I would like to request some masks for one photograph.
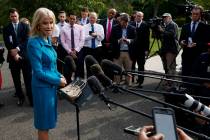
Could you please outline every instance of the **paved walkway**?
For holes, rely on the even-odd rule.
[[[151,124],[152,122],[151,120],[140,115],[131,112],[116,106],[112,106],[112,110],[110,111],[105,104],[101,101],[95,96],[83,107],[81,108],[80,115],[80,120],[81,140],[136,140],[136,137],[129,134],[123,133],[123,128],[124,128],[130,125],[141,126]],[[0,101],[5,102],[5,106],[0,111],[0,140],[32,140],[37,139],[37,132],[33,126],[33,109],[26,104],[22,107],[17,107],[15,103],[17,98],[12,97],[14,90],[11,77],[8,68],[8,64],[4,63],[2,71],[4,77],[4,81],[3,90],[0,91]],[[56,129],[50,130],[50,140],[77,140],[75,109],[68,101],[63,100],[58,102],[58,121]],[[151,107],[158,105],[155,103],[145,99],[126,93],[115,93],[107,92],[107,95],[112,99],[120,103],[137,110],[146,112],[151,114]],[[158,71],[163,72],[161,62],[159,56],[154,57],[149,59],[146,64],[146,70],[154,70]],[[150,79],[146,78],[144,84],[144,89],[154,89],[157,84],[159,80]],[[156,96],[148,93],[144,93],[152,97],[160,99],[163,98],[160,96]]]

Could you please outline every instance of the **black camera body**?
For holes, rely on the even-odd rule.
[[[149,20],[148,25],[149,23],[150,28],[153,29],[157,28],[160,24],[161,27],[163,24],[163,19],[159,17],[155,16],[157,17],[154,17],[150,19]]]
[[[161,38],[161,34],[159,30],[159,26],[164,27],[163,19],[160,17],[156,17],[158,16],[154,17],[150,19],[149,18],[148,24],[149,26],[152,30],[152,37],[155,38],[160,39]]]

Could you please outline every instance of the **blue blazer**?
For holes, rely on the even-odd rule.
[[[28,42],[27,49],[29,59],[31,63],[32,69],[32,86],[35,87],[51,87],[58,86],[60,83],[60,79],[61,75],[57,70],[57,65],[56,63],[57,55],[51,44],[51,41],[48,37],[48,42],[47,42],[42,38],[37,36],[35,37],[31,37]]]

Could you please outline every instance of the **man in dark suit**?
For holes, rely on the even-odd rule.
[[[31,106],[33,105],[31,90],[31,69],[29,61],[28,61],[26,48],[29,35],[29,26],[23,23],[19,22],[19,15],[17,9],[13,8],[9,10],[9,15],[11,22],[3,30],[3,37],[5,45],[8,50],[7,62],[9,63],[9,66],[13,80],[16,91],[16,95],[17,95],[19,100],[18,100],[17,104],[18,106],[22,106],[25,100],[25,99],[21,86],[21,77],[20,75],[22,70],[25,85],[28,98]]]
[[[136,12],[135,21],[130,23],[130,25],[136,27],[136,36],[134,46],[134,51],[132,58],[133,62],[132,65],[132,69],[135,70],[135,67],[137,61],[138,67],[138,71],[144,71],[145,57],[146,56],[148,55],[149,45],[150,41],[149,40],[150,31],[148,26],[146,22],[144,21],[143,20],[144,14],[145,13],[137,11],[139,12]],[[140,88],[144,80],[144,77],[142,76],[138,76],[137,83]]]
[[[118,23],[116,19],[114,18],[116,14],[116,10],[112,8],[113,9],[109,9],[107,13],[107,18],[104,19],[100,21],[100,23],[103,27],[104,29],[104,33],[105,37],[103,41],[102,42],[103,58],[106,59],[112,60],[113,59],[112,54],[112,48],[111,50],[112,44],[110,44],[110,40],[112,28],[114,26]]]
[[[135,31],[135,27],[128,25],[129,19],[129,18],[128,14],[125,13],[120,16],[120,24],[115,25],[112,29],[111,40],[112,46],[113,44],[112,51],[113,51],[114,63],[115,63],[121,66],[126,70],[131,70],[132,62],[131,57],[133,54],[133,45],[134,39],[136,35]],[[131,80],[130,76],[127,76],[126,79],[126,84],[129,85],[131,84]],[[118,84],[120,81],[120,77],[117,76],[115,79],[115,80]]]
[[[207,25],[206,25],[200,21],[201,19],[201,15],[203,10],[202,7],[198,6],[194,6],[192,10],[192,19],[191,23],[185,24],[182,28],[182,29],[179,41],[183,49],[182,58],[182,75],[189,76],[192,74],[192,67],[196,59],[202,52],[206,52],[207,51],[207,47],[206,45],[208,41],[207,35],[209,34]],[[182,79],[185,80],[187,79]]]

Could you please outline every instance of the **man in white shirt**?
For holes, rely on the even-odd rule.
[[[90,22],[90,23],[85,25],[84,28],[85,36],[84,51],[84,55],[93,55],[93,58],[94,56],[99,63],[101,60],[102,43],[101,42],[104,38],[104,30],[102,25],[96,23],[97,19],[97,14],[95,12],[91,12],[89,16]]]
[[[57,64],[58,71],[61,73],[63,73],[63,64],[64,66],[63,62],[65,57],[64,53],[65,55],[65,51],[63,47],[62,46],[60,39],[60,32],[62,29],[64,27],[68,25],[68,23],[66,23],[66,12],[64,11],[59,11],[59,15],[58,16],[59,22],[57,24],[58,29],[57,29],[59,32],[59,37],[57,39],[57,45],[56,50],[58,59]]]
[[[66,22],[66,12],[64,11],[60,11],[58,17],[59,21],[57,25],[58,25],[58,26],[61,31],[62,27],[63,27],[69,24],[67,23]]]

